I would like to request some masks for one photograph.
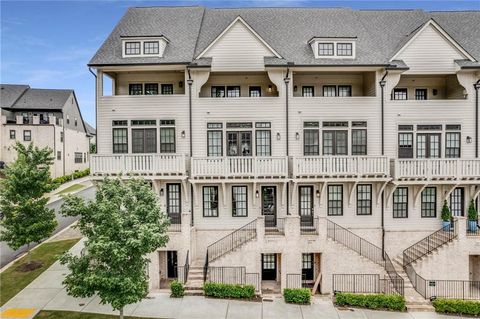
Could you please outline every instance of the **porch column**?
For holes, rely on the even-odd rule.
[[[300,216],[298,215],[289,215],[285,217],[285,237],[288,238],[288,242],[297,242],[300,238]]]
[[[458,239],[461,240],[465,240],[467,236],[467,217],[459,216],[457,217],[455,217],[454,220],[457,225],[456,225],[458,233]]]
[[[265,236],[265,218],[263,215],[257,217],[256,224],[257,237],[258,243],[259,245],[263,243]]]

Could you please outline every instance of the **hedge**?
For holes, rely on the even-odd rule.
[[[176,281],[172,281],[170,285],[171,293],[170,297],[179,298],[184,296],[184,294],[185,289],[183,285],[183,284],[175,280]]]
[[[433,305],[435,308],[436,312],[445,313],[476,316],[480,316],[480,301],[474,301],[450,299],[449,300],[445,299],[438,299],[433,301]]]
[[[218,298],[225,298],[248,299],[252,299],[255,295],[255,287],[252,285],[244,285],[228,284],[209,282],[204,284],[203,289],[205,295]]]
[[[397,311],[405,311],[405,297],[398,295],[374,294],[363,294],[341,293],[336,293],[336,304],[339,306],[350,306],[366,308],[371,309],[385,309]]]
[[[311,298],[311,294],[309,289],[303,288],[291,289],[285,288],[283,294],[285,302],[289,303],[302,304],[310,304]]]
[[[61,184],[65,183],[74,179],[77,179],[82,177],[87,176],[90,174],[90,169],[85,169],[87,170],[79,171],[75,172],[71,174],[58,177],[53,179],[52,181],[56,184],[56,188],[60,186]]]

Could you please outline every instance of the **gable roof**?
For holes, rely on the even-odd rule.
[[[27,85],[17,85],[1,84],[0,97],[1,102],[1,107],[6,109],[15,110],[55,110],[62,111],[63,108],[67,100],[73,92],[73,90],[51,89],[39,89],[31,88]]]
[[[0,91],[0,107],[3,108],[8,108],[12,107],[15,103],[21,96],[29,87],[28,85],[23,85],[5,84],[1,84]]]
[[[91,126],[91,125],[86,122],[84,122],[86,131],[89,136],[95,136],[96,134],[96,129]]]
[[[194,58],[201,56],[239,17],[256,35],[286,61],[299,65],[387,65],[395,54],[413,35],[417,29],[425,24],[433,18],[457,44],[476,60],[480,60],[480,33],[478,33],[478,21],[480,21],[480,11],[458,12],[427,12],[420,10],[355,10],[344,8],[227,8],[223,9],[194,7],[153,7],[149,8],[133,8],[129,9],[91,61],[89,65],[185,63],[200,62]],[[164,34],[170,41],[166,48],[163,58],[154,57],[140,58],[121,58],[121,36],[157,35]],[[315,36],[347,38],[356,37],[356,59],[316,59],[307,41]]]

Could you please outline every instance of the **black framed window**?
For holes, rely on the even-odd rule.
[[[427,100],[427,89],[415,89],[415,100]]]
[[[218,157],[223,155],[223,132],[218,130],[213,131],[212,129],[211,131],[207,131],[207,156]]]
[[[313,257],[313,253],[303,253],[302,256],[302,279],[305,280],[312,280],[314,279],[313,272],[314,268]]]
[[[339,85],[338,88],[338,96],[341,97],[351,97],[352,95],[352,86],[350,85]]]
[[[328,201],[327,206],[327,212],[328,216],[339,216],[343,215],[343,186],[341,185],[328,185],[327,188],[327,195]]]
[[[145,95],[158,95],[158,83],[145,83]]]
[[[26,141],[31,141],[31,130],[24,130],[23,133],[23,140]]]
[[[159,42],[157,41],[146,41],[142,44],[144,44],[144,54],[148,55],[151,54],[159,54]]]
[[[206,217],[218,217],[218,208],[219,204],[218,199],[218,186],[203,186],[203,216]]]
[[[83,154],[80,152],[75,152],[74,155],[74,162],[75,164],[82,163],[83,161]]]
[[[319,130],[317,129],[304,129],[304,155],[307,156],[314,156],[319,155]]]
[[[156,128],[151,128],[145,129],[132,129],[132,153],[157,153],[157,143]]]
[[[223,86],[212,86],[211,89],[211,97],[221,98],[225,97],[225,87]]]
[[[333,56],[334,54],[334,43],[319,43],[318,46],[318,55],[321,56]]]
[[[16,139],[16,132],[15,130],[11,130],[9,131],[10,137],[10,139]]]
[[[352,43],[337,43],[337,56],[352,56],[353,54],[353,47]]]
[[[256,130],[256,155],[259,156],[271,156],[271,131],[269,130]]]
[[[336,92],[336,86],[334,85],[324,85],[322,88],[323,91],[322,94],[325,97],[335,97],[337,95]]]
[[[142,95],[143,93],[143,85],[140,83],[132,83],[130,84],[129,85],[129,95]]]
[[[398,157],[401,158],[413,158],[413,133],[399,133],[398,136]]]
[[[323,155],[348,155],[348,131],[344,130],[324,130],[322,135],[323,139]]]
[[[367,130],[363,129],[352,129],[352,155],[367,155]]]
[[[405,88],[395,88],[393,92],[393,99],[396,100],[407,100],[408,98],[408,90]]]
[[[250,86],[249,89],[249,96],[252,97],[261,97],[261,87],[259,86]]]
[[[268,269],[272,270],[276,269],[276,254],[262,254],[262,269],[264,270]]]
[[[147,125],[156,125],[156,120],[131,120],[131,125],[133,126],[142,125],[140,126]]]
[[[301,221],[303,226],[303,221],[308,221],[313,220],[313,186],[300,186],[298,187],[299,195],[299,214],[301,217]]]
[[[417,147],[416,151],[417,155],[417,158],[440,158],[441,154],[441,147],[440,143],[441,135],[440,133],[417,133],[416,138]]]
[[[141,43],[138,41],[134,41],[136,42],[125,42],[125,55],[140,55],[141,53]]]
[[[173,93],[173,84],[161,84],[161,94],[164,95],[172,95]]]
[[[452,215],[456,217],[463,216],[465,215],[465,203],[464,188],[462,187],[457,187],[451,192],[450,197],[450,207]]]
[[[61,160],[62,159],[61,155],[61,151],[57,151],[57,160]]]
[[[314,86],[302,86],[302,96],[305,97],[314,97]]]
[[[252,156],[252,132],[248,131],[227,131],[227,156]]]
[[[176,151],[175,127],[161,127],[160,130],[160,153],[175,153]]]
[[[74,126],[78,126],[78,119],[76,118],[74,118]]]
[[[244,217],[248,216],[248,213],[247,186],[232,186],[232,216],[235,217]]]
[[[166,187],[166,192],[167,214],[170,216],[174,215],[172,216],[180,217],[181,211],[181,186],[182,185],[174,183],[176,184],[171,183],[173,184],[167,184]]]
[[[436,187],[427,187],[422,191],[421,196],[421,217],[424,218],[434,218],[436,217],[437,209],[437,191]]]
[[[128,137],[127,128],[113,128],[113,139],[112,137],[113,143],[113,153],[128,153]]]
[[[360,184],[362,185],[357,185],[357,215],[371,215],[372,213],[372,185],[370,184]]]
[[[393,218],[408,218],[408,187],[398,187],[395,191],[393,195]]]
[[[240,90],[240,86],[227,86],[227,92],[226,96],[229,97],[240,97],[241,95]]]
[[[461,133],[457,132],[447,132],[445,136],[445,157],[450,158],[460,158],[461,150]]]

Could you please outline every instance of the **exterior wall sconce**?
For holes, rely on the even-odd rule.
[[[435,97],[438,93],[438,90],[437,89],[433,89],[432,92]]]
[[[472,144],[472,137],[471,136],[467,136],[466,139],[466,143],[470,144],[471,142]]]
[[[182,88],[183,86],[183,81],[179,81],[179,88]]]
[[[272,91],[272,85],[268,85],[268,92],[271,93]]]
[[[185,138],[186,134],[184,129],[181,133],[181,137],[184,138]]]
[[[259,198],[259,192],[260,191],[256,190],[255,195],[256,198]]]
[[[317,188],[316,193],[316,197],[319,198],[320,198],[320,192]]]
[[[296,140],[299,140],[300,139],[300,135],[299,132],[296,132],[295,136]]]
[[[277,132],[276,136],[277,140],[280,140],[281,138],[281,136],[279,132]]]
[[[164,196],[164,190],[165,189],[161,188],[159,194],[161,195],[159,196]]]
[[[297,92],[298,88],[297,84],[296,86],[295,84],[293,88],[294,92]]]

